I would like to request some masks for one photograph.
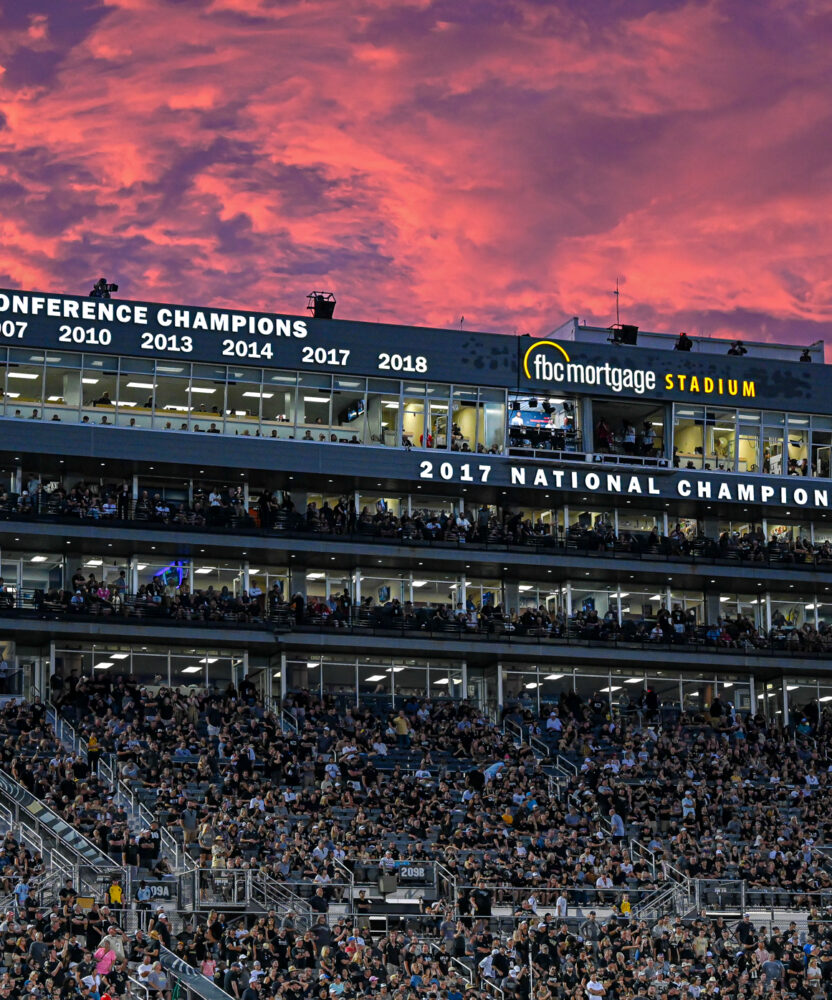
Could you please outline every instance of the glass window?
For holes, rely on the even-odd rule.
[[[190,365],[158,363],[156,370],[153,421],[153,428],[167,430],[187,430],[191,399],[211,399],[211,406],[216,405],[215,401],[219,398],[219,405],[222,406],[222,393],[217,386],[200,380],[195,380],[195,385],[206,390],[202,393],[191,393],[189,385]]]
[[[81,399],[81,355],[66,354],[56,355],[50,354],[46,356],[44,413],[45,419],[56,422],[65,420],[75,422],[79,420],[79,410]]]
[[[21,349],[10,349],[8,366],[6,370],[6,415],[38,420],[43,419],[43,386],[44,354]]]
[[[663,453],[664,425],[664,407],[651,403],[636,403],[624,402],[616,399],[613,403],[609,400],[592,400],[592,406],[594,426],[593,447],[597,452],[654,458]]]
[[[513,395],[509,401],[509,443],[512,448],[528,448],[559,451],[582,451],[579,430],[580,402],[574,398],[547,397],[525,394]]]
[[[732,409],[716,409],[708,408],[706,412],[706,440],[704,469],[733,469],[735,460],[736,412]]]
[[[433,447],[435,443],[432,433],[425,438],[425,399],[413,396],[407,396],[404,400],[402,415],[402,432],[403,442],[413,447]]]
[[[767,629],[765,605],[765,600],[763,596],[754,594],[723,594],[719,597],[721,617],[735,620],[740,617],[746,619],[756,627],[763,629]]]
[[[484,422],[484,417],[480,410],[478,389],[474,387],[455,386],[453,392],[451,414],[451,433],[450,446],[453,451],[477,451],[478,442],[484,438],[484,428],[480,426]]]
[[[818,477],[829,478],[832,473],[832,430],[816,428],[816,418],[813,418],[811,445],[811,474]]]
[[[328,429],[330,424],[331,392],[332,384],[330,375],[303,372],[299,376],[297,396],[298,430],[303,430],[303,438],[307,440],[326,441],[329,437]]]
[[[116,410],[116,421],[120,426],[139,427],[151,427],[154,404],[154,396],[156,385],[152,361],[147,361],[145,371],[139,372],[126,369],[126,365],[122,368],[118,382],[118,394]],[[133,361],[132,367],[137,368],[141,362]]]
[[[362,443],[366,437],[365,425],[367,421],[366,406],[365,380],[360,378],[335,377],[334,382],[334,390],[332,396],[332,413],[333,435],[338,443]]]
[[[809,475],[809,439],[810,435],[809,424],[809,416],[789,414],[786,437],[788,450],[788,460],[787,471],[788,475]]]
[[[294,372],[266,370],[263,375],[262,430],[262,436],[284,439],[295,437],[296,390],[297,376]]]
[[[674,408],[674,437],[673,460],[674,467],[686,469],[702,469],[704,464],[704,427],[705,413],[704,408],[677,404]]]
[[[503,390],[481,388],[479,392],[479,402],[480,410],[477,451],[498,454],[504,452],[505,442],[506,410],[506,396]],[[575,450],[575,433],[566,434],[568,444],[572,446],[570,450]],[[574,406],[571,418],[574,422]]]
[[[257,369],[241,368],[229,368],[226,392],[225,413],[225,433],[243,436],[259,436],[259,431],[261,405],[264,401],[261,386],[261,371]],[[198,413],[194,412],[192,416],[192,429],[207,430],[206,421],[211,420],[210,413],[204,419],[198,420]],[[270,397],[264,402],[271,403],[271,389],[266,389]]]
[[[739,411],[737,471],[753,473],[761,471],[760,457],[761,455],[760,446],[761,424],[759,412],[749,411]]]
[[[763,435],[763,471],[775,475],[782,475],[785,470],[783,456],[784,416],[783,412],[763,411],[764,424]]]
[[[393,380],[369,379],[366,409],[366,418],[364,424],[364,444],[395,446],[399,443],[398,419],[400,408],[400,384]]]
[[[82,421],[99,425],[115,425],[115,403],[118,393],[118,358],[104,358],[84,354],[81,377]]]
[[[776,628],[781,628],[787,631],[798,629],[805,623],[807,615],[806,608],[806,600],[798,595],[785,593],[772,593],[770,597],[771,609],[771,627]],[[813,623],[813,609],[808,614]]]

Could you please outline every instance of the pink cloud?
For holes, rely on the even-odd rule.
[[[336,290],[339,316],[447,325],[463,313],[469,327],[542,332],[571,314],[606,323],[614,313],[610,289],[621,274],[626,315],[644,326],[810,341],[832,316],[829,271],[832,243],[824,224],[832,205],[826,152],[829,20],[823,4],[692,2],[592,6],[513,0],[475,3],[300,0],[113,0],[72,19],[58,0],[42,0],[33,11],[0,18],[0,189],[3,199],[0,283],[83,290],[101,272],[117,278],[130,297],[183,299],[300,311],[312,286]]]

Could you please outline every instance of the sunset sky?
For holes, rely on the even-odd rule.
[[[606,324],[614,320],[614,280],[620,275],[622,319],[652,329],[807,343],[825,337],[832,310],[832,59],[831,0],[716,0],[705,2],[598,0],[0,0],[0,286],[85,293],[99,275],[120,282],[124,297],[301,312],[311,288],[335,291],[337,317],[454,326],[464,314],[466,329],[543,333],[570,315]]]

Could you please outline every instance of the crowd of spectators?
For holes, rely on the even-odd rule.
[[[58,482],[46,483],[33,474],[19,493],[0,491],[0,515],[28,517],[45,516],[78,518],[88,522],[125,520],[159,526],[204,529],[227,527],[370,538],[475,545],[520,545],[642,557],[727,559],[753,563],[764,562],[819,566],[832,564],[832,541],[813,541],[798,528],[787,532],[774,528],[767,540],[758,524],[742,532],[729,528],[709,536],[694,523],[676,523],[665,536],[657,528],[616,532],[610,515],[579,514],[565,533],[557,522],[507,507],[499,508],[484,504],[464,509],[417,507],[411,512],[395,513],[384,499],[357,508],[354,496],[342,496],[336,501],[311,501],[299,510],[289,492],[261,489],[247,499],[242,486],[196,484],[189,498],[180,493],[170,497],[160,490],[141,489],[134,501],[130,482],[105,484],[81,481],[72,487]]]
[[[163,944],[238,999],[367,996],[450,1000],[499,990],[520,1000],[548,998],[673,998],[779,996],[804,1000],[832,994],[832,955],[827,936],[832,884],[823,849],[832,836],[831,721],[813,702],[787,731],[713,697],[706,710],[689,707],[667,712],[651,688],[632,700],[565,690],[538,715],[510,703],[499,726],[468,702],[406,698],[399,710],[372,699],[360,708],[300,691],[289,696],[278,713],[266,710],[250,680],[224,691],[141,686],[122,676],[82,678],[72,671],[55,689],[59,709],[96,748],[85,758],[58,745],[40,702],[7,704],[0,713],[1,766],[129,869],[142,865],[142,837],[157,843],[160,824],[174,831],[196,863],[210,873],[254,869],[291,888],[305,901],[304,917],[288,912],[184,918],[174,929],[157,909],[129,939],[121,935],[110,897],[83,913],[69,891],[53,902],[20,891],[0,928],[10,997],[124,996],[128,971],[163,996],[171,985],[157,961]],[[404,861],[439,862],[454,876],[420,914],[372,929],[364,897],[347,897],[345,869],[367,885],[378,868]],[[662,918],[648,910],[654,892],[685,876],[708,883],[744,881],[747,906],[786,907],[809,914],[808,925],[756,928],[750,919],[723,918],[689,909]],[[153,808],[155,827],[137,838],[117,800],[95,774],[100,756],[109,754],[119,774]],[[2,846],[5,889],[25,885],[42,870],[42,861],[8,835]],[[534,740],[575,774],[559,784],[531,748]]]

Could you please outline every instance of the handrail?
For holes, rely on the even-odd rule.
[[[472,968],[457,957],[446,954],[452,965],[458,968],[459,972],[470,983],[474,983],[474,972]],[[429,941],[430,952],[436,955],[441,954],[441,946],[433,941]]]
[[[109,786],[114,794],[120,794],[129,802],[131,814],[139,818],[147,827],[157,818],[138,799],[133,790],[119,775],[112,754],[103,754],[98,763],[98,774]],[[51,714],[54,719],[53,725],[58,736],[62,743],[70,745],[74,751],[88,756],[88,740],[73,727],[52,702],[47,702],[47,718]],[[182,867],[182,851],[178,841],[164,825],[160,824],[160,839],[177,871]]]
[[[299,726],[296,718],[289,712],[285,709],[280,709],[280,716],[281,728],[285,731],[291,731],[295,733],[299,733]]]
[[[203,1000],[233,1000],[230,996],[213,981],[189,965],[164,946],[160,946],[159,959],[163,968]]]
[[[457,878],[455,874],[448,868],[439,862],[434,862],[434,876],[435,886],[438,892],[440,888],[440,880],[447,884],[454,911],[455,914],[458,910],[458,900],[459,896]]]
[[[0,792],[14,803],[15,822],[23,824],[31,824],[46,830],[49,836],[61,842],[65,851],[75,858],[78,864],[92,868],[98,875],[106,875],[121,867],[94,843],[55,812],[4,771],[0,771]]]

